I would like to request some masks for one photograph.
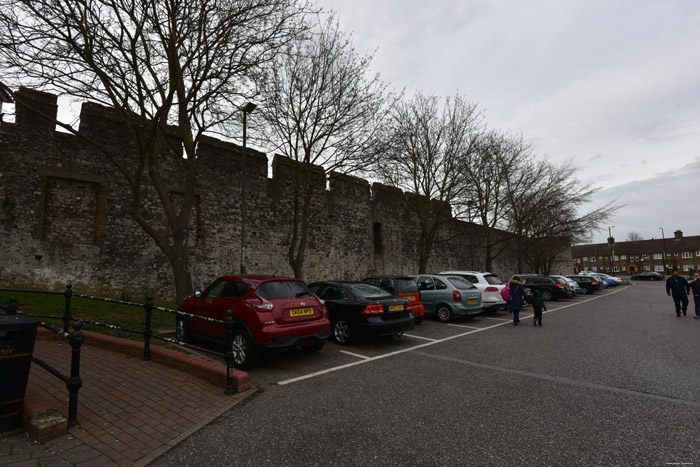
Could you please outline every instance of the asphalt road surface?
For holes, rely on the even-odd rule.
[[[245,466],[648,466],[689,465],[700,466],[700,319],[693,319],[692,296],[688,317],[676,317],[671,298],[666,296],[663,283],[640,283],[570,300],[550,302],[541,327],[533,327],[530,310],[525,309],[519,326],[512,325],[505,311],[447,324],[428,320],[403,336],[361,341],[347,348],[329,341],[321,352],[312,356],[300,351],[268,354],[260,366],[250,372],[252,383],[260,388],[258,395],[239,405],[165,454],[151,465],[162,466],[238,465]]]

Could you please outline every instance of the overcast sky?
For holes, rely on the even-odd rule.
[[[490,127],[522,134],[531,143],[535,152],[558,162],[572,161],[580,180],[602,187],[589,209],[615,199],[624,206],[609,224],[617,241],[623,241],[631,230],[647,238],[660,238],[662,226],[667,237],[679,228],[687,236],[700,234],[700,168],[700,0],[462,0],[318,0],[321,7],[338,12],[342,28],[351,33],[358,53],[376,52],[372,68],[396,89],[405,89],[409,96],[416,90],[440,96],[460,94],[480,105]],[[593,240],[604,243],[608,225]]]

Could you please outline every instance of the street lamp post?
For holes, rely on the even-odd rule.
[[[668,274],[668,269],[666,251],[666,245],[665,240],[664,229],[661,227],[658,228],[662,231],[663,249],[663,263],[665,273]]]
[[[611,233],[611,228],[613,228],[616,226],[609,226],[609,236],[608,241],[610,245],[610,250],[611,270],[611,274],[615,273],[614,272],[614,255],[613,242],[614,240]]]
[[[257,106],[249,101],[240,108],[243,113],[243,147],[242,170],[242,203],[241,226],[241,241],[240,274],[246,274],[246,270],[245,253],[247,245],[246,244],[246,225],[247,209],[246,190],[247,172],[246,168],[247,152],[247,115],[253,111]]]

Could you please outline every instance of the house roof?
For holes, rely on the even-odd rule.
[[[623,255],[634,255],[660,253],[664,251],[664,239],[652,239],[650,240],[644,240],[625,242],[615,242],[613,246],[615,256]],[[665,252],[700,251],[700,236],[690,236],[692,237],[674,238],[665,238]],[[597,243],[599,244],[577,245],[572,247],[572,257],[577,258],[585,256],[606,256],[610,254],[610,245],[607,243]]]

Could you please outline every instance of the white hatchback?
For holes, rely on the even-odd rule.
[[[468,280],[476,286],[481,291],[482,297],[482,306],[485,311],[492,311],[506,308],[506,303],[501,296],[501,291],[506,285],[499,279],[497,275],[487,272],[465,271],[446,271],[439,274],[448,274],[462,277]]]

